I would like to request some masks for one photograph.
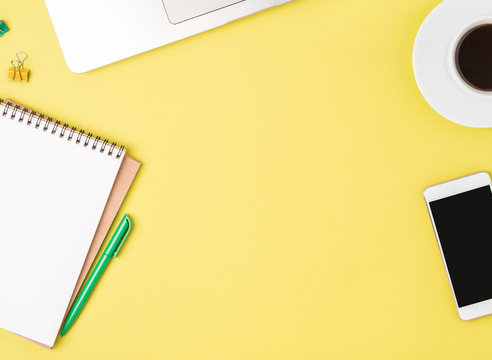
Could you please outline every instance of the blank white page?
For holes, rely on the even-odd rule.
[[[120,166],[124,152],[92,137],[80,136],[80,143],[76,143],[78,132],[69,140],[71,129],[33,117],[29,126],[29,113],[0,104],[0,327],[44,344],[53,346],[79,275]]]
[[[163,0],[164,5],[170,21],[171,23],[175,24],[212,12],[240,2],[245,0],[209,0],[205,1],[201,0]]]

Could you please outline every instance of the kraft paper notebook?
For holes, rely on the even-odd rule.
[[[11,102],[0,101],[0,154],[4,171],[0,179],[0,327],[25,337],[45,347],[53,346],[65,315],[93,261],[138,169],[139,163],[128,157],[124,148],[93,135],[45,117]]]

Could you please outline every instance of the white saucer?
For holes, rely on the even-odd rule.
[[[450,52],[454,52],[454,45],[465,27],[480,18],[492,18],[492,0],[445,0],[440,4],[427,16],[418,33],[415,41],[413,55],[413,65],[415,77],[419,88],[427,102],[441,115],[454,122],[465,126],[481,128],[492,127],[492,94],[479,92],[468,87],[453,73],[450,61]]]

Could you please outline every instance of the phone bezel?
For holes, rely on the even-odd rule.
[[[469,320],[490,314],[492,313],[492,299],[490,299],[463,307],[459,307],[458,305],[445,258],[429,204],[430,202],[445,198],[488,185],[492,188],[491,178],[489,174],[485,172],[482,172],[432,186],[424,190],[424,196],[429,214],[444,266],[455,304],[459,317],[463,320]]]

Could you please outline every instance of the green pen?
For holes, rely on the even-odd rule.
[[[74,303],[66,319],[61,332],[61,336],[64,336],[73,324],[80,313],[101,276],[105,270],[111,259],[117,256],[132,227],[132,223],[128,215],[124,215],[122,220],[103,253]]]

